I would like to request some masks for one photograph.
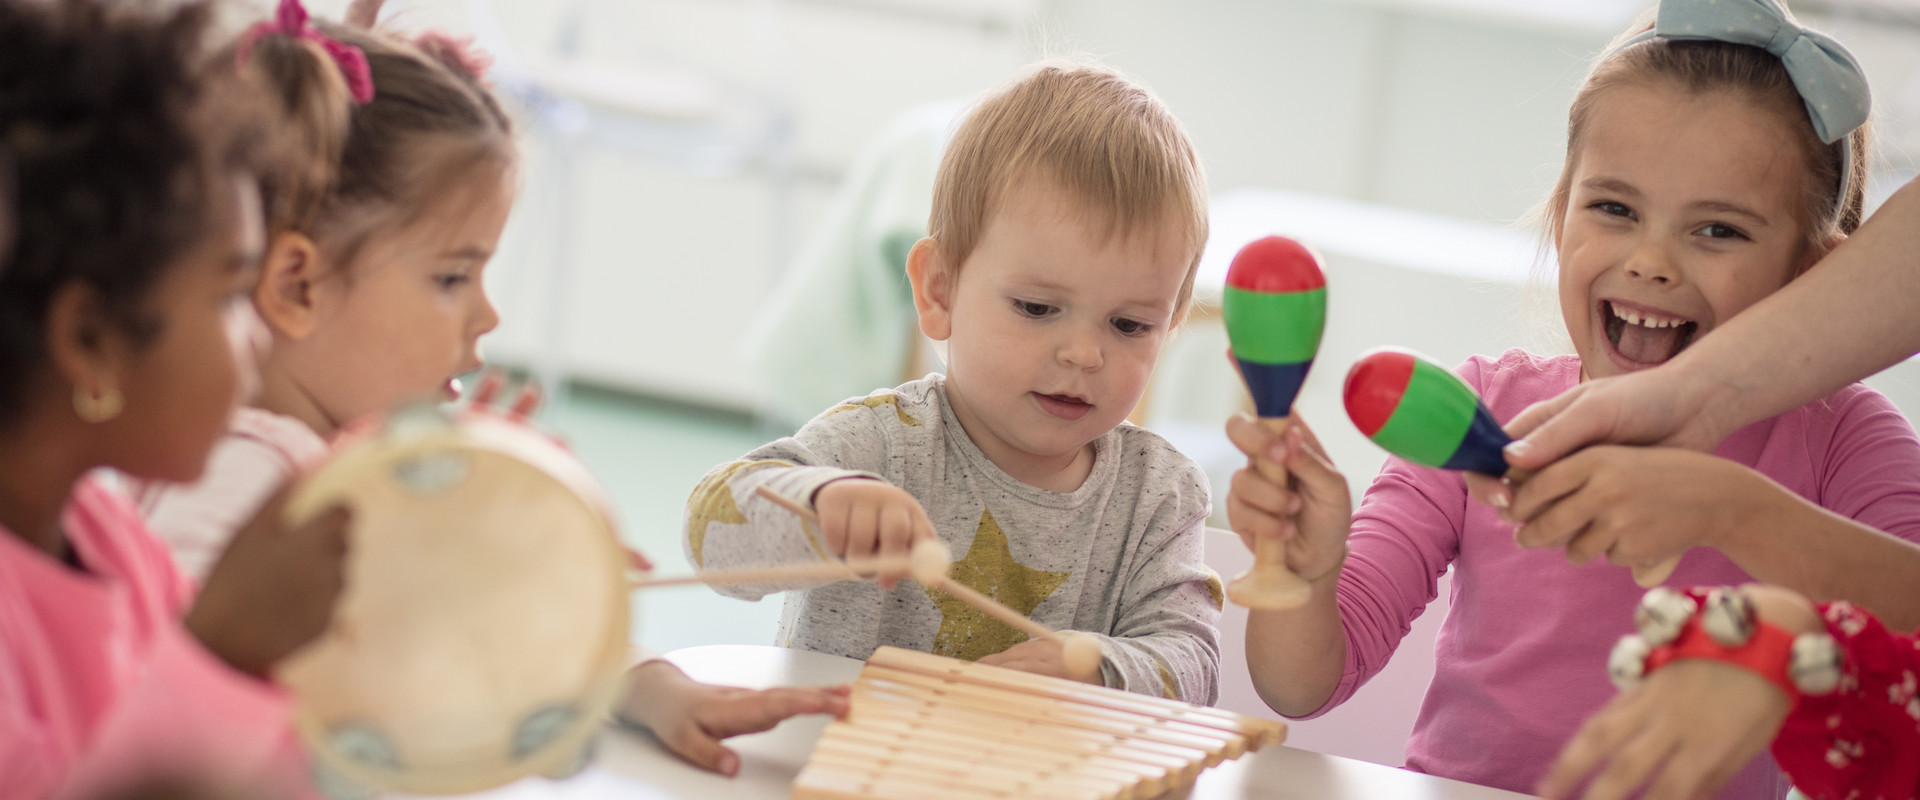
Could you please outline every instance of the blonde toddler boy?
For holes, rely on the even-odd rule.
[[[937,537],[955,556],[953,577],[1050,627],[1097,636],[1105,652],[1100,678],[1106,685],[1205,704],[1217,698],[1219,581],[1202,563],[1202,533],[1210,498],[1203,471],[1153,433],[1127,424],[1170,331],[1184,316],[1207,230],[1204,174],[1185,131],[1160,102],[1143,88],[1102,67],[1041,63],[973,108],[956,133],[937,176],[929,236],[914,246],[907,264],[922,333],[946,345],[946,371],[831,408],[798,431],[711,471],[690,497],[685,534],[688,557],[704,570],[905,553],[915,540]],[[731,586],[722,592],[750,599],[790,589],[779,643],[863,659],[885,644],[1065,677],[1060,645],[1023,634],[949,596],[889,574],[880,582]],[[819,531],[754,493],[762,484],[813,506],[822,521]]]

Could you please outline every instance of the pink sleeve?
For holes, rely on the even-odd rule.
[[[1326,704],[1309,717],[1321,715],[1342,703],[1385,666],[1416,619],[1437,596],[1438,582],[1458,553],[1468,497],[1463,480],[1455,473],[1419,466],[1391,456],[1368,490],[1354,516],[1349,540],[1350,554],[1338,582],[1337,595],[1348,650],[1341,680]]]
[[[29,712],[26,689],[22,685],[22,671],[14,667],[13,659],[23,656],[9,651],[12,645],[0,638],[0,776],[5,776],[5,789],[9,797],[47,797],[56,788],[69,756],[54,738],[47,725]]]
[[[289,750],[290,702],[286,694],[272,683],[236,673],[184,633],[159,637],[142,672],[102,725],[74,773],[80,785],[69,787],[69,796],[88,796],[122,778],[186,766],[212,776],[225,776],[241,780],[266,778],[277,785],[299,769]]]
[[[1825,401],[1836,405],[1828,438],[1824,445],[1824,472],[1819,476],[1820,506],[1910,542],[1920,542],[1920,439],[1909,422],[1886,397],[1857,384]],[[1818,442],[1808,442],[1819,453]]]
[[[1350,553],[1339,580],[1336,594],[1348,648],[1342,677],[1326,704],[1305,718],[1319,716],[1342,704],[1385,666],[1418,617],[1437,596],[1439,580],[1459,553],[1469,497],[1463,479],[1457,474],[1389,457],[1367,490],[1352,520],[1349,538]],[[1455,372],[1477,392],[1485,393],[1486,371],[1492,366],[1477,356],[1458,367]]]

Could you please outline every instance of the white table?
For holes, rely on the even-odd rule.
[[[770,732],[735,738],[728,743],[741,757],[741,773],[732,780],[689,766],[665,751],[650,735],[610,729],[603,736],[594,766],[564,782],[532,779],[477,796],[495,800],[611,800],[784,798],[828,719],[816,717],[790,720]],[[1396,800],[1510,800],[1523,795],[1292,748],[1266,748],[1204,772],[1190,797],[1203,800],[1268,799],[1330,800],[1392,798]],[[845,683],[853,679],[862,665],[858,660],[769,646],[717,645],[688,648],[671,653],[666,657],[699,681],[757,688]]]

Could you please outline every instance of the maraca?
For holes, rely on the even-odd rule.
[[[1248,244],[1237,253],[1227,273],[1223,313],[1232,351],[1252,396],[1262,425],[1277,433],[1284,432],[1290,421],[1291,408],[1320,345],[1325,323],[1326,296],[1325,277],[1316,254],[1296,241],[1271,235]],[[1226,588],[1229,599],[1253,609],[1272,610],[1294,608],[1307,602],[1310,586],[1286,567],[1284,541],[1258,538],[1255,543],[1255,565],[1237,578]],[[1255,461],[1263,476],[1284,486],[1288,478],[1282,465],[1261,459]]]
[[[1363,434],[1387,451],[1412,462],[1443,469],[1472,471],[1520,483],[1531,476],[1528,471],[1510,468],[1501,451],[1512,440],[1468,386],[1448,370],[1409,350],[1380,348],[1364,354],[1350,369],[1343,388],[1344,403],[1351,420]],[[1665,582],[1679,562],[1677,556],[1653,566],[1633,569],[1636,582],[1647,589]]]

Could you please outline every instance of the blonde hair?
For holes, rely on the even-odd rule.
[[[977,247],[988,223],[1011,189],[1038,177],[1078,198],[1094,218],[1101,237],[1131,236],[1142,226],[1163,226],[1172,215],[1190,250],[1187,272],[1176,300],[1174,321],[1182,319],[1192,293],[1194,274],[1208,234],[1206,181],[1201,163],[1184,128],[1151,92],[1107,67],[1084,61],[1048,60],[1036,64],[1018,79],[986,96],[966,115],[944,154],[935,183],[928,231],[952,275]]]
[[[1802,247],[1818,248],[1837,234],[1851,234],[1862,221],[1871,123],[1851,131],[1845,139],[1827,145],[1816,134],[1803,99],[1781,61],[1760,47],[1717,41],[1676,40],[1657,37],[1622,48],[1629,38],[1651,28],[1650,15],[1646,15],[1618,38],[1594,67],[1576,95],[1569,112],[1566,157],[1562,172],[1547,202],[1544,215],[1553,242],[1560,238],[1585,130],[1600,96],[1621,85],[1645,85],[1663,81],[1697,95],[1718,91],[1741,92],[1757,106],[1773,110],[1786,120],[1807,173],[1798,213],[1807,237]],[[1839,197],[1845,176],[1846,197]]]

